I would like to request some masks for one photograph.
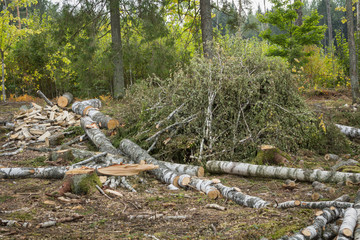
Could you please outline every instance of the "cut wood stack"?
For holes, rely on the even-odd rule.
[[[61,109],[55,105],[51,107],[50,106],[42,107],[34,103],[31,103],[32,107],[31,109],[17,113],[14,117],[14,132],[10,135],[9,140],[17,140],[24,141],[25,144],[31,140],[42,142],[49,140],[51,136],[55,136],[59,134],[66,128],[73,126],[80,126],[79,116],[74,113],[66,111]]]

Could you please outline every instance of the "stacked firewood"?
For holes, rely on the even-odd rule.
[[[61,132],[67,128],[73,126],[80,126],[80,116],[72,112],[62,109],[60,109],[57,105],[41,107],[35,103],[31,103],[31,109],[21,110],[15,114],[14,119],[14,124],[13,131],[9,135],[9,140],[21,141],[21,143],[26,145],[26,142],[33,140],[39,142],[46,142],[50,137],[55,135]]]

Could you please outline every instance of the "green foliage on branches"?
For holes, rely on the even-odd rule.
[[[304,17],[303,25],[299,26],[295,25],[295,21],[298,17],[296,10],[300,8],[303,4],[300,0],[296,0],[292,4],[290,0],[270,0],[274,5],[272,10],[263,15],[258,13],[258,19],[264,23],[268,23],[277,27],[282,32],[279,34],[273,34],[271,29],[269,28],[261,33],[260,36],[264,39],[268,40],[272,45],[267,53],[272,56],[280,56],[286,58],[291,64],[295,64],[295,59],[298,59],[305,55],[303,51],[303,47],[309,45],[318,44],[323,37],[326,30],[326,26],[317,26],[322,16],[318,15],[316,10],[312,11],[311,15]]]
[[[172,78],[165,81],[155,78],[151,78],[151,84],[138,84],[131,88],[124,100],[126,106],[119,106],[121,110],[121,118],[126,121],[125,127],[119,132],[117,139],[130,138],[142,144],[145,149],[153,144],[154,140],[146,142],[145,140],[159,131],[173,124],[182,122],[191,116],[196,118],[188,123],[178,125],[172,129],[163,133],[156,142],[156,150],[152,153],[160,152],[175,161],[181,161],[185,162],[210,159],[227,160],[242,160],[255,156],[258,146],[262,144],[272,144],[287,152],[293,152],[300,148],[308,148],[323,151],[332,146],[330,141],[325,141],[329,135],[324,126],[322,120],[308,110],[298,93],[293,75],[288,69],[287,63],[278,57],[266,57],[267,45],[263,42],[252,40],[247,41],[231,38],[221,47],[214,49],[214,57],[211,62],[197,56],[192,60],[189,66],[174,73]],[[168,115],[184,103],[172,119],[167,119]],[[332,139],[333,143],[342,146],[343,142]],[[203,144],[202,153],[200,150]]]

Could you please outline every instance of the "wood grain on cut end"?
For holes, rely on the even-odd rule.
[[[181,182],[181,185],[185,186],[189,185],[190,181],[190,177],[184,177]]]
[[[89,110],[90,109],[95,107],[91,106],[88,106],[86,107],[85,107],[82,113],[82,116],[86,116]]]
[[[180,177],[178,176],[177,175],[174,179],[172,184],[177,187],[180,188],[180,184],[179,186],[178,181]]]
[[[307,228],[301,231],[301,232],[304,236],[309,237],[311,236],[311,233]]]
[[[343,228],[342,234],[348,237],[351,237],[353,235],[353,231],[351,229],[347,228],[345,228],[344,230]]]
[[[207,193],[207,196],[211,199],[216,199],[221,195],[219,191],[216,189],[212,190]]]
[[[69,104],[69,100],[65,97],[64,96],[60,96],[58,99],[57,104],[59,107],[64,108]]]
[[[204,175],[205,171],[203,167],[199,167],[199,169],[197,173],[197,176],[200,177],[204,177]]]
[[[119,125],[120,127],[120,125],[119,121],[115,119],[112,119],[108,121],[107,126],[109,130],[112,130],[118,127]]]

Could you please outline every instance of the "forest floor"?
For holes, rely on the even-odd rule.
[[[316,210],[303,209],[297,208],[282,210],[271,207],[263,209],[254,209],[240,206],[224,199],[212,200],[205,195],[193,190],[184,190],[170,191],[167,186],[144,172],[141,176],[129,177],[129,181],[138,192],[132,193],[125,189],[117,188],[125,196],[111,199],[106,198],[98,192],[90,196],[80,196],[81,203],[65,203],[44,194],[54,191],[62,185],[62,181],[58,180],[26,179],[0,179],[0,219],[31,223],[31,227],[14,226],[10,227],[0,226],[0,239],[7,239],[260,239],[264,237],[271,239],[276,239],[286,234],[297,231],[306,226],[312,224]],[[314,191],[310,183],[299,182],[295,189],[289,190],[283,188],[283,180],[256,178],[248,178],[231,175],[207,175],[207,178],[219,178],[224,185],[240,188],[243,193],[259,197],[273,203],[291,200],[302,200],[311,201],[311,195]],[[307,101],[316,111],[324,111],[326,115],[328,110],[352,104],[348,94],[326,93],[309,97]],[[25,150],[16,156],[0,157],[0,167],[36,166],[47,153]],[[326,162],[322,156],[317,155],[310,151],[302,150],[295,157],[294,167],[301,167],[296,164],[303,159],[304,167],[329,169],[336,162]],[[320,192],[322,196],[321,200],[329,200],[334,199],[344,194],[349,194],[353,201],[359,186],[342,186],[327,184],[336,189],[335,193]],[[38,228],[37,225],[47,221],[75,215],[75,213],[84,217],[80,220],[62,223],[46,228]],[[23,103],[0,103],[0,119],[9,118]],[[162,218],[146,219],[131,219],[131,216],[162,214],[166,216],[186,215],[186,219],[178,220],[166,220]],[[225,211],[205,208],[205,204],[216,203],[227,208]],[[5,133],[0,133],[0,146],[6,141]],[[352,159],[359,160],[359,156],[351,156]],[[87,147],[86,144],[73,147]],[[148,181],[140,181],[140,177]]]

